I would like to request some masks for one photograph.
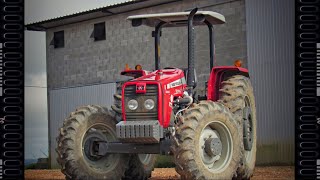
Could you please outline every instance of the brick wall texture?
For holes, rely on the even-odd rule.
[[[146,26],[135,27],[131,27],[131,22],[126,20],[127,16],[139,14],[151,13],[174,12],[184,11],[195,6],[206,6],[203,10],[215,11],[224,15],[228,23],[215,26],[216,58],[216,65],[233,65],[234,59],[242,59],[245,67],[247,54],[246,49],[246,40],[245,5],[244,0],[199,0],[195,1],[187,0],[183,1],[157,6],[92,20],[71,24],[50,29],[46,32],[47,58],[48,90],[65,87],[77,86],[101,83],[105,83],[125,80],[125,77],[121,77],[120,72],[124,69],[126,62],[132,69],[137,64],[141,64],[144,69],[150,70],[154,69],[154,40],[151,34],[154,29]],[[178,28],[163,28],[160,42],[161,46],[161,67],[177,67],[182,68],[187,67],[187,27],[180,27]],[[198,88],[203,90],[205,81],[209,78],[209,51],[208,30],[206,26],[196,27],[196,69],[198,77]],[[106,22],[106,40],[96,41],[90,37],[93,31],[94,23]],[[53,38],[53,33],[64,29],[65,35],[65,47],[56,49],[50,44]]]

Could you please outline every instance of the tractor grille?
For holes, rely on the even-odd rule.
[[[137,86],[133,85],[126,86],[124,93],[125,101],[126,120],[130,121],[139,120],[158,120],[158,86],[156,85],[148,85],[147,83],[146,88],[146,93],[144,94],[136,94],[136,87]],[[134,99],[138,101],[138,107],[135,111],[130,110],[127,106],[127,102],[132,99]],[[149,110],[145,109],[144,105],[144,101],[148,99],[152,99],[155,103],[155,107],[151,110]]]

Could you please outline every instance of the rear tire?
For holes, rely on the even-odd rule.
[[[179,119],[179,121],[176,125],[176,130],[172,147],[173,152],[176,165],[176,171],[180,174],[182,179],[186,179],[191,180],[200,179],[204,180],[208,179],[213,180],[218,180],[231,179],[235,174],[240,162],[241,155],[239,131],[236,122],[233,120],[232,115],[229,110],[219,103],[208,101],[201,101],[200,104],[196,104],[185,112]],[[212,148],[211,145],[208,152],[207,140],[212,139],[212,138],[219,139],[220,143]],[[218,149],[214,154],[212,151],[213,149]]]
[[[252,176],[254,171],[256,159],[256,147],[257,141],[256,128],[257,124],[256,119],[256,109],[255,102],[252,85],[249,78],[241,75],[235,75],[222,82],[222,86],[220,90],[220,97],[219,102],[223,103],[227,107],[228,107],[233,114],[236,120],[240,126],[241,130],[245,134],[249,132],[244,131],[243,127],[248,127],[248,123],[251,130],[250,135],[252,139],[251,146],[252,146],[250,150],[246,149],[246,142],[248,141],[243,140],[244,143],[241,144],[242,149],[242,153],[244,156],[242,159],[242,164],[237,173],[238,179],[250,179]],[[249,119],[246,113],[247,109],[250,109],[251,114],[250,116],[250,120],[243,120],[245,119]],[[244,126],[245,122],[247,124]]]
[[[125,172],[125,177],[122,179],[127,180],[145,180],[151,177],[152,172],[154,168],[154,166],[156,159],[156,155],[152,154],[130,154],[129,165]],[[122,87],[122,83],[118,83],[120,84],[117,84],[116,94],[114,94],[114,103],[111,107],[113,111],[113,115],[119,123],[122,119],[122,105],[121,101],[122,97],[121,89]]]
[[[89,155],[90,148],[88,148],[88,143],[91,138],[112,142],[117,140],[115,131],[116,127],[116,122],[113,117],[110,116],[108,110],[99,106],[88,105],[88,106],[80,107],[74,112],[64,121],[63,126],[60,130],[60,134],[57,138],[57,146],[56,150],[58,154],[57,160],[62,168],[62,173],[66,175],[66,179],[88,180],[95,179],[111,179],[118,180],[122,178],[128,163],[128,156],[124,154],[112,154],[102,157],[96,157]]]

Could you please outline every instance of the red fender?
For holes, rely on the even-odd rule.
[[[207,100],[217,101],[219,97],[219,91],[221,83],[224,79],[233,75],[238,74],[240,74],[249,77],[249,73],[247,69],[245,68],[238,67],[232,66],[219,66],[212,68],[212,69],[208,83]]]

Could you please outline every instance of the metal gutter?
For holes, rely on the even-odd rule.
[[[57,18],[47,20],[29,24],[25,25],[25,29],[27,30],[38,31],[45,31],[48,29],[59,27],[61,26],[73,24],[81,22],[88,21],[99,18],[104,17],[125,13],[129,12],[143,9],[157,6],[176,2],[183,0],[169,0],[162,3],[159,3],[148,6],[140,7],[129,10],[116,13],[111,11],[110,9],[114,9],[119,7],[123,7],[129,5],[146,2],[146,1],[150,1],[151,2],[153,0],[138,0],[140,1],[134,0],[136,1],[128,1],[124,3],[114,5],[87,11],[82,12]],[[73,22],[50,27],[49,28],[42,26],[45,24],[59,21],[72,18],[74,17],[78,17],[84,15],[93,13],[97,13],[98,12],[107,13],[104,15],[102,15],[91,18]]]
[[[85,14],[97,12],[101,11],[108,8],[115,8],[121,6],[128,5],[143,1],[147,1],[145,0],[128,0],[126,1],[121,3],[117,3],[102,7],[97,8],[84,11],[71,14],[70,14],[63,16],[52,18],[46,20],[33,22],[25,25],[25,26],[29,26],[39,24],[47,23],[60,20],[69,18],[79,16]]]

